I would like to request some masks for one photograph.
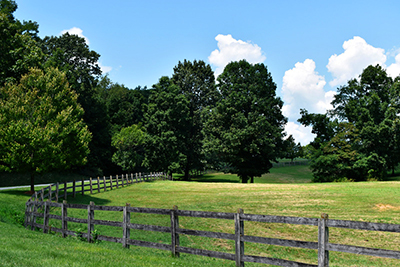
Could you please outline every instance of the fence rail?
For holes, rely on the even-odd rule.
[[[105,176],[101,177],[87,179],[83,179],[79,181],[74,180],[74,181],[52,184],[34,193],[28,201],[44,201],[45,199],[57,202],[62,199],[67,200],[68,196],[74,197],[78,194],[84,195],[86,193],[94,194],[121,187],[141,182],[148,182],[160,179],[165,180],[171,180],[172,177],[160,172],[151,172],[149,173],[135,173],[118,175],[106,177]]]
[[[171,251],[174,257],[179,257],[180,253],[186,253],[235,261],[237,266],[244,266],[244,262],[253,262],[269,264],[280,266],[329,266],[329,251],[335,251],[390,258],[400,259],[400,251],[387,250],[329,243],[329,228],[336,228],[359,229],[371,231],[400,232],[400,225],[338,220],[330,220],[327,214],[322,214],[320,218],[311,218],[246,214],[240,208],[236,213],[214,212],[179,210],[176,205],[171,209],[163,209],[132,207],[128,204],[124,206],[96,206],[92,201],[89,205],[75,204],[68,204],[66,200],[61,203],[34,199],[26,203],[26,226],[33,230],[38,227],[45,233],[55,232],[61,233],[63,237],[80,235],[89,242],[94,242],[93,232],[95,225],[104,225],[122,228],[122,237],[115,237],[99,235],[98,240],[121,243],[123,247],[128,248],[132,245]],[[271,223],[296,224],[314,226],[318,227],[318,242],[313,242],[250,236],[244,234],[244,221]],[[245,255],[244,250],[245,242],[318,250],[318,265],[252,255]],[[235,253],[220,252],[186,247],[180,245],[180,235],[186,235],[231,240],[235,241]],[[223,219],[233,221],[235,234],[217,232],[204,231],[181,228],[179,217],[209,218],[214,219]],[[172,238],[170,244],[159,243],[130,239],[130,229],[170,233]],[[141,213],[163,215],[169,216],[170,223],[169,227],[164,226],[137,224],[131,221],[131,213]],[[95,219],[95,211],[115,211],[124,213],[122,221],[112,221]],[[67,216],[68,209],[87,209],[87,219],[77,218]],[[80,223],[87,225],[87,232],[82,234],[68,229],[68,222]],[[49,226],[49,219],[61,221],[61,228]],[[61,215],[50,214],[50,207],[61,208]],[[37,218],[41,218],[42,223],[37,223]]]

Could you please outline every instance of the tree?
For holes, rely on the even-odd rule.
[[[180,165],[184,173],[184,180],[189,180],[189,174],[191,170],[202,169],[204,156],[202,152],[203,141],[204,137],[202,131],[204,123],[203,111],[213,107],[218,99],[218,94],[215,85],[215,77],[210,65],[207,64],[203,61],[198,61],[194,60],[193,63],[189,61],[184,60],[184,62],[179,62],[177,66],[174,67],[174,71],[171,80],[179,89],[178,93],[183,95],[189,102],[189,124],[187,125],[185,138],[180,141],[185,143],[183,144],[181,153],[185,156],[181,158]]]
[[[358,79],[349,80],[347,85],[339,87],[332,104],[334,108],[325,114],[308,114],[306,110],[302,110],[302,117],[298,121],[306,126],[313,125],[313,133],[318,134],[312,144],[315,149],[311,164],[315,181],[326,181],[339,180],[343,178],[350,178],[354,180],[383,179],[390,168],[394,173],[394,167],[400,163],[399,148],[399,118],[400,108],[398,78],[394,82],[380,65],[366,67]]]
[[[46,37],[39,42],[41,48],[45,55],[45,61],[44,65],[47,67],[56,67],[65,73],[71,88],[78,94],[78,101],[85,111],[83,118],[93,136],[90,146],[90,155],[88,164],[94,174],[100,174],[102,170],[112,168],[111,155],[111,137],[110,124],[105,103],[97,94],[97,87],[99,83],[101,72],[98,62],[100,56],[97,52],[90,50],[84,38],[66,33],[58,37],[53,36]]]
[[[302,156],[302,147],[300,143],[296,144],[294,139],[292,135],[290,135],[285,141],[285,148],[286,148],[283,154],[283,157],[289,159],[293,162],[294,159]]]
[[[179,170],[182,162],[186,164],[187,160],[185,155],[187,140],[187,134],[190,124],[189,102],[185,96],[179,93],[179,88],[167,77],[161,77],[158,84],[154,85],[154,92],[150,97],[145,116],[145,130],[147,134],[145,143],[146,157],[144,163],[146,167],[155,171],[162,171],[171,173]]]
[[[112,146],[117,149],[112,158],[113,162],[122,167],[123,170],[132,172],[139,171],[142,166],[142,163],[144,159],[144,151],[145,133],[142,125],[131,125],[133,126],[123,128],[112,137]]]
[[[249,181],[254,182],[254,178],[268,172],[272,166],[272,162],[282,155],[284,148],[284,126],[288,120],[282,114],[281,110],[283,103],[281,99],[276,96],[276,85],[273,81],[271,75],[264,64],[257,64],[253,65],[243,60],[238,62],[233,62],[227,65],[222,73],[218,78],[218,87],[221,94],[221,99],[208,115],[207,124],[205,128],[207,139],[207,150],[218,154],[225,162],[230,163],[234,173],[238,175],[243,183]]]
[[[17,9],[17,5],[15,1],[5,0],[0,0],[0,70],[0,86],[3,86],[6,81],[14,82],[19,81],[22,75],[27,73],[31,67],[40,67],[44,55],[36,43],[38,30],[38,26],[36,22],[28,21],[21,22],[15,18],[13,14]]]
[[[78,95],[70,89],[65,74],[51,67],[44,72],[38,69],[33,69],[21,78],[20,83],[8,83],[0,89],[0,170],[11,171],[29,172],[31,176],[31,191],[34,191],[34,174],[57,170],[69,169],[86,163],[89,152],[88,145],[91,139],[91,135],[82,119],[84,111],[77,101]]]

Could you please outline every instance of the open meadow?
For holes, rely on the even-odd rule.
[[[398,197],[400,182],[395,181],[383,182],[339,183],[320,184],[310,183],[310,173],[306,165],[293,167],[273,168],[269,174],[255,180],[256,184],[240,184],[236,176],[218,173],[208,174],[189,182],[175,181],[160,181],[136,184],[127,187],[96,194],[69,198],[67,202],[86,204],[92,201],[97,205],[123,206],[128,202],[134,207],[141,207],[171,209],[176,204],[180,210],[235,212],[240,208],[249,214],[275,215],[318,218],[323,213],[329,214],[329,219],[348,220],[400,224],[400,201]],[[0,193],[0,266],[222,266],[235,266],[235,262],[181,253],[181,258],[171,258],[171,252],[132,246],[124,250],[120,244],[105,242],[90,244],[71,237],[64,239],[57,234],[46,235],[38,231],[30,231],[22,228],[24,205],[28,197],[23,190],[7,190]],[[333,228],[330,232],[330,242],[335,243],[395,250],[399,250],[400,238],[399,234],[339,229]],[[245,233],[248,235],[308,241],[317,241],[317,227],[253,222],[245,222]],[[281,247],[268,245],[245,243],[245,254],[273,257],[313,264],[317,264],[317,252],[313,250]],[[330,266],[400,266],[399,260],[362,256],[344,253],[330,252]],[[227,220],[180,217],[180,224],[182,228],[208,231],[234,233],[234,224]],[[234,249],[233,241],[181,235],[181,246],[232,253]],[[130,220],[134,223],[168,226],[170,222],[168,215],[133,214]],[[141,240],[169,244],[171,234],[131,230],[131,238]],[[120,228],[96,225],[95,229],[101,234],[118,237],[123,236]],[[106,220],[122,220],[122,212],[108,212],[96,211],[95,218]],[[86,211],[72,211],[67,215],[85,218]],[[69,228],[77,231],[80,226],[70,223]],[[245,266],[267,266],[259,264],[246,263]],[[58,221],[49,222],[57,225]]]

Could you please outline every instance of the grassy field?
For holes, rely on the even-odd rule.
[[[245,213],[307,217],[319,217],[321,213],[328,213],[331,219],[340,219],[400,224],[400,201],[398,197],[400,183],[395,181],[387,182],[316,184],[310,183],[310,173],[305,165],[272,169],[271,173],[257,179],[255,184],[240,184],[236,176],[216,173],[206,175],[191,182],[165,181],[138,184],[124,188],[87,196],[80,196],[67,202],[88,204],[92,200],[97,205],[105,205],[120,206],[129,203],[133,206],[171,209],[175,205],[184,210],[235,212],[239,208],[243,208]],[[98,244],[88,244],[73,238],[63,239],[57,235],[45,235],[39,232],[29,231],[18,225],[23,219],[22,214],[27,197],[22,190],[0,191],[0,266],[133,266],[158,266],[235,266],[234,262],[184,254],[178,259],[172,258],[167,251],[134,247],[123,249],[121,244],[102,242]],[[362,246],[399,250],[400,235],[348,230],[330,229],[330,242]],[[311,241],[317,241],[317,227],[245,222],[245,234],[250,235]],[[246,243],[245,248],[246,254],[280,258],[315,264],[317,263],[317,255],[316,251]],[[330,252],[330,266],[400,266],[400,261],[342,253]],[[185,218],[180,217],[181,228],[234,233],[233,221]],[[181,244],[185,246],[234,253],[234,244],[230,241],[187,236],[181,236]],[[169,216],[134,214],[131,220],[135,223],[169,226]],[[170,236],[166,234],[132,230],[131,238],[155,242],[169,243]],[[122,214],[117,212],[95,212],[95,219],[122,220]],[[95,226],[100,234],[121,237],[123,232],[118,228]],[[69,216],[87,217],[85,211],[69,212]],[[247,263],[246,266],[266,266]],[[57,225],[58,221],[51,221],[50,224]],[[78,225],[68,224],[76,229]]]

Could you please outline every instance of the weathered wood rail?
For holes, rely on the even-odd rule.
[[[84,195],[88,193],[91,194],[98,193],[141,182],[148,182],[161,179],[164,180],[168,179],[169,180],[173,178],[164,173],[158,172],[151,172],[149,173],[135,173],[118,175],[106,177],[105,176],[96,178],[84,179],[78,181],[74,180],[74,181],[52,184],[34,193],[28,201],[40,200],[41,201],[48,200],[58,202],[61,198],[65,200],[70,196],[74,197],[78,194]]]
[[[92,201],[90,205],[76,204],[68,204],[65,200],[61,203],[42,201],[36,199],[26,202],[26,218],[25,225],[33,230],[39,227],[45,233],[53,232],[61,233],[63,237],[80,235],[89,242],[93,242],[94,225],[104,225],[122,228],[122,237],[113,237],[101,235],[97,236],[98,240],[121,243],[126,248],[132,245],[171,251],[174,257],[179,257],[179,253],[186,253],[236,261],[236,266],[244,266],[244,262],[253,262],[269,264],[279,266],[320,266],[329,266],[329,251],[335,251],[389,258],[400,259],[400,251],[396,251],[339,244],[329,243],[329,228],[341,228],[367,230],[367,231],[400,232],[400,225],[339,220],[330,220],[327,214],[322,214],[321,218],[313,218],[244,214],[240,208],[237,213],[213,212],[180,210],[175,206],[171,209],[163,209],[132,207],[128,204],[124,206],[96,206]],[[318,227],[318,242],[313,242],[262,237],[245,235],[244,228],[244,221],[304,225],[308,225]],[[318,265],[280,259],[249,255],[244,254],[245,242],[318,250]],[[204,231],[180,228],[179,217],[189,217],[232,220],[235,228],[235,234],[228,233]],[[219,252],[180,246],[180,235],[185,235],[232,240],[236,243],[234,253]],[[131,239],[130,233],[131,229],[170,233],[172,238],[170,244],[158,243]],[[170,221],[170,227],[152,225],[136,224],[131,219],[131,213],[140,213],[164,215],[168,216]],[[123,213],[122,221],[112,221],[95,219],[95,211],[115,211]],[[81,233],[68,230],[68,222],[80,223],[87,225],[87,233]],[[67,211],[71,209],[80,209],[87,210],[87,219],[69,217]],[[61,221],[61,228],[49,226],[49,219]],[[61,209],[61,215],[50,214],[50,207],[55,207]],[[37,223],[38,217],[44,223]]]

